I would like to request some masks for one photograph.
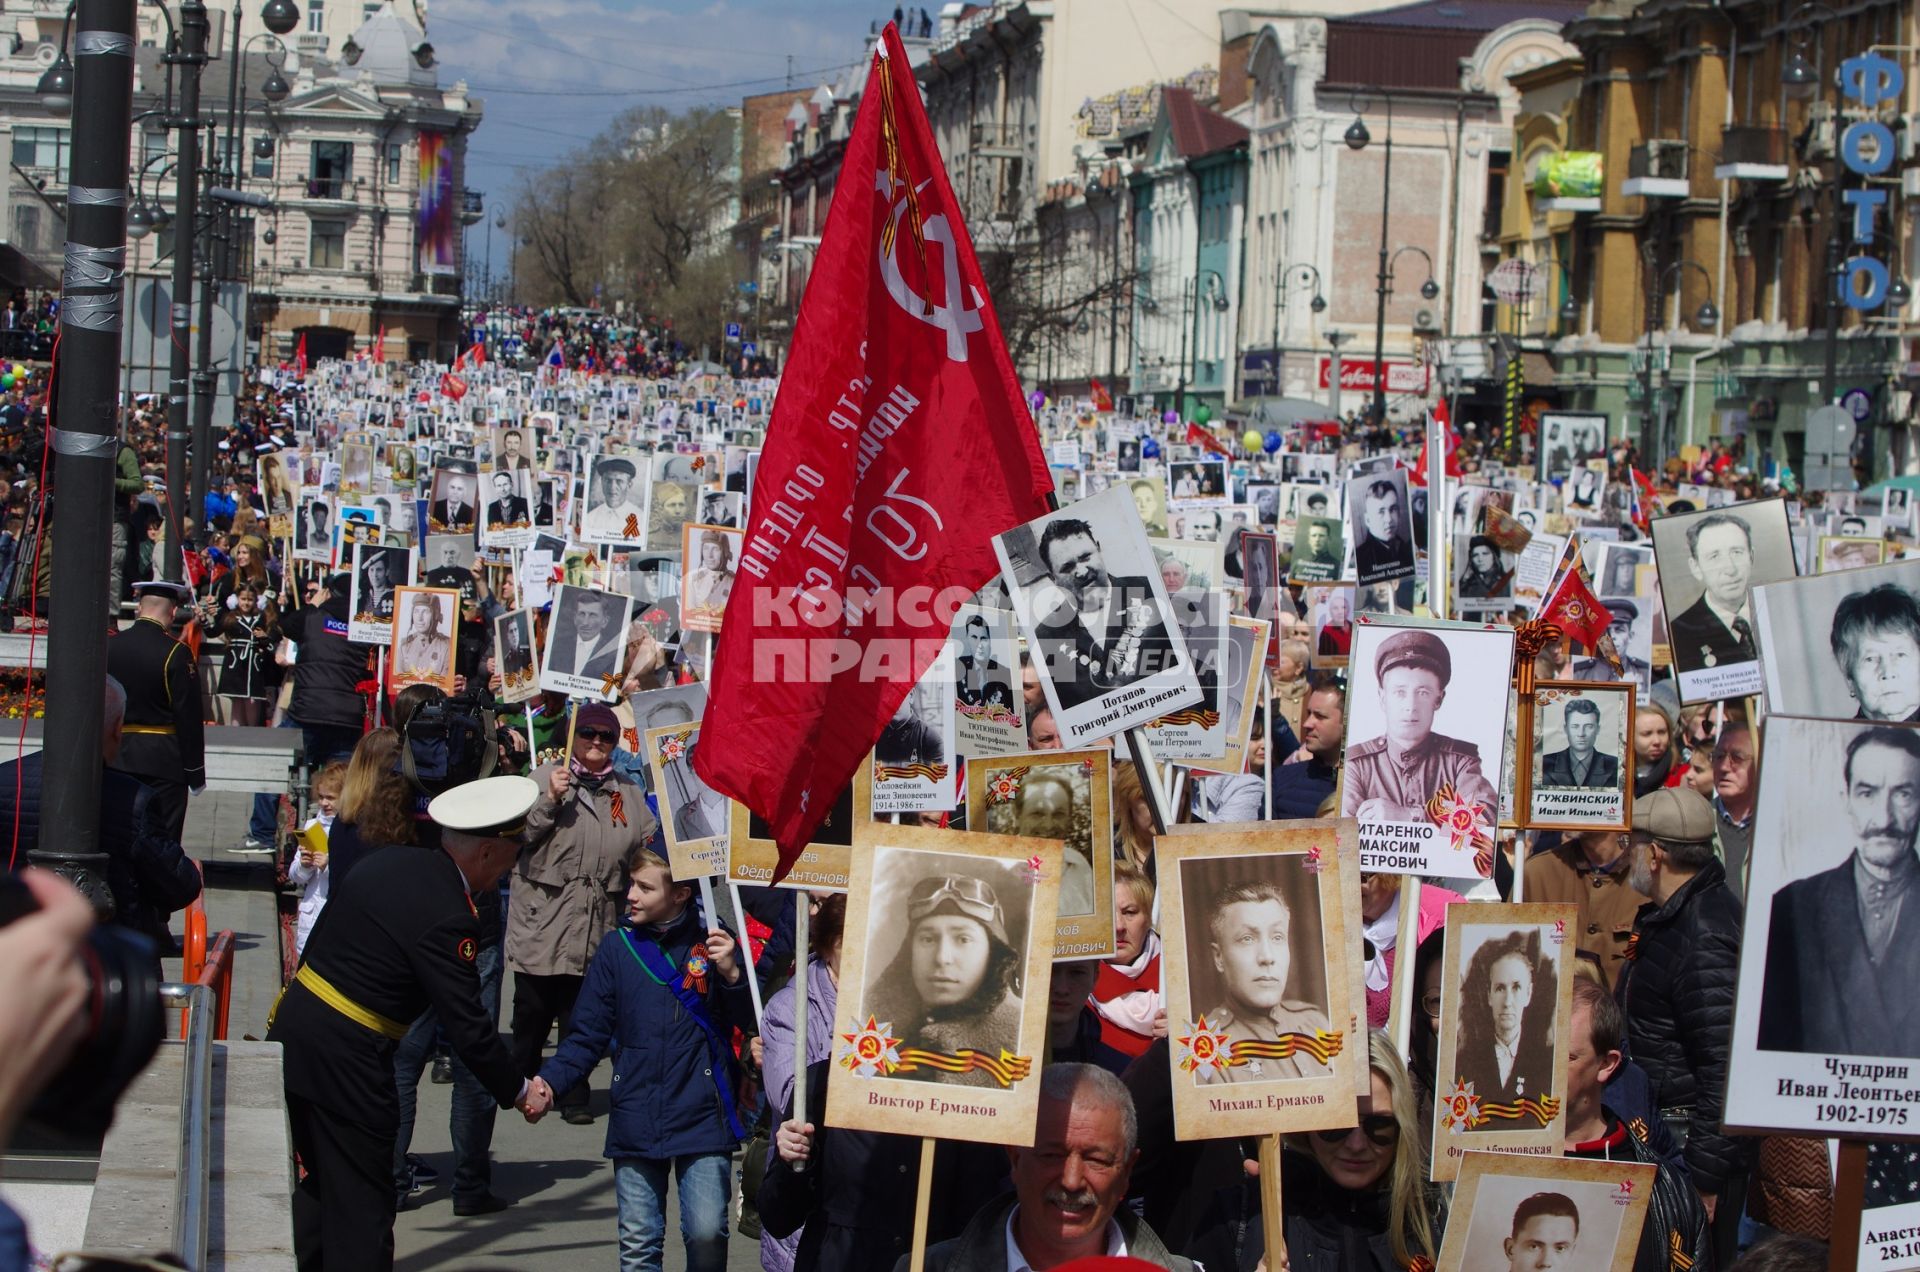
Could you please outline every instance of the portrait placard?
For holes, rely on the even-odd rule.
[[[447,589],[400,587],[395,592],[391,637],[392,645],[388,686],[394,692],[415,684],[432,684],[451,694],[455,691],[454,657],[460,593]]]
[[[736,566],[744,536],[742,530],[687,523],[680,527],[682,537],[680,544],[684,569],[681,585],[681,627],[687,631],[718,633],[734,585]]]
[[[1154,538],[1149,540],[1163,583],[1170,594],[1187,588],[1208,589],[1221,586],[1225,582],[1224,561],[1225,545],[1218,542],[1201,542],[1185,539]]]
[[[491,471],[523,473],[530,479],[536,472],[534,457],[537,450],[538,434],[518,426],[495,426],[490,429]]]
[[[1017,659],[1012,634],[1012,614],[1005,610],[967,603],[958,607],[948,643],[954,654],[955,739],[959,755],[972,758],[1013,753],[1026,748],[1021,692],[1015,681]]]
[[[1753,605],[1767,712],[1829,719],[1910,720],[1920,717],[1920,558],[1910,558],[1881,566],[1837,574],[1811,576],[1755,587]]]
[[[659,799],[659,818],[668,850],[672,878],[677,881],[722,876],[728,872],[728,837],[732,822],[731,801],[707,785],[692,767],[701,725],[697,723],[649,729],[642,734],[642,745],[651,771],[653,789]]]
[[[833,1062],[824,1121],[835,1127],[1019,1146],[1033,1143],[1042,1065],[1046,1062],[1046,1014],[1061,848],[1053,841],[879,824],[863,829],[852,852]]]
[[[914,685],[877,738],[870,758],[872,784],[870,812],[877,815],[948,811],[957,801],[956,705],[953,684],[954,667],[950,649],[945,646]]]
[[[1194,665],[1129,494],[1113,489],[995,536],[995,549],[1048,704],[1065,741],[1078,746],[1196,704],[1202,697]]]
[[[639,481],[640,462],[628,455],[598,455],[591,458],[586,473],[585,498],[581,502],[581,539],[587,543],[639,545],[644,541],[648,512],[642,505],[645,488]],[[679,546],[677,539],[669,548]]]
[[[1469,1272],[1505,1268],[1551,1268],[1574,1272],[1633,1272],[1658,1168],[1651,1163],[1557,1157],[1522,1157],[1506,1153],[1473,1151],[1466,1154],[1460,1165],[1450,1216],[1437,1263],[1438,1272]]]
[[[1821,535],[1818,540],[1816,555],[1816,573],[1827,574],[1879,565],[1883,563],[1886,544],[1883,539],[1863,536]]]
[[[1529,759],[1525,825],[1534,829],[1605,830],[1631,830],[1634,760],[1631,732],[1635,714],[1635,687],[1631,682],[1536,681],[1533,705],[1532,753]]]
[[[1752,628],[1751,591],[1756,586],[1792,579],[1796,573],[1784,499],[1771,499],[1658,518],[1650,523],[1681,704],[1716,701],[1760,693],[1763,682]]]
[[[1226,666],[1229,603],[1224,592],[1189,589],[1169,593],[1170,606],[1195,665],[1201,696],[1197,703],[1147,723],[1145,729],[1156,756],[1166,760],[1223,762],[1227,737],[1222,703],[1221,682]]]
[[[850,851],[855,831],[854,784],[850,782],[840,793],[812,839],[776,887],[844,892],[848,889]],[[767,821],[735,801],[729,838],[728,878],[731,882],[772,886],[779,859],[778,847]]]
[[[612,699],[618,691],[625,666],[626,642],[633,600],[626,595],[565,582],[555,588],[539,683],[541,689],[601,701]]]
[[[1222,704],[1221,711],[1226,744],[1225,754],[1219,759],[1190,759],[1185,763],[1190,769],[1220,773],[1241,773],[1245,770],[1254,717],[1261,705],[1260,686],[1266,667],[1263,655],[1269,644],[1270,623],[1235,615],[1229,617],[1226,660],[1220,678]]]
[[[1227,502],[1226,464],[1223,456],[1206,455],[1192,460],[1170,462],[1167,466],[1168,488],[1175,508],[1203,505],[1221,505]]]
[[[1110,751],[1048,751],[970,760],[967,775],[967,828],[977,832],[1054,840],[1063,844],[1053,958],[1062,959],[1107,958],[1115,954]]]
[[[1141,476],[1130,479],[1126,485],[1145,533],[1151,536],[1165,538],[1168,533],[1166,484],[1160,476]]]
[[[1310,627],[1309,667],[1316,670],[1344,668],[1349,665],[1354,628],[1355,586],[1347,584],[1304,588],[1303,605]]]
[[[481,506],[480,541],[485,546],[495,548],[523,548],[531,545],[535,535],[532,502],[533,490],[531,472],[526,469],[494,469],[483,478],[486,499]]]
[[[1920,727],[1867,720],[1825,721],[1772,714],[1764,724],[1764,747],[1770,756],[1791,756],[1791,762],[1763,764],[1756,804],[1725,1110],[1726,1129],[1898,1139],[1920,1135],[1920,1002],[1912,991],[1920,981],[1920,913],[1881,901],[1880,885],[1913,876],[1920,819]]]
[[[1329,582],[1340,578],[1344,559],[1344,539],[1340,522],[1331,518],[1312,515],[1301,515],[1296,523],[1288,572],[1289,581],[1303,584]]]
[[[1364,1032],[1352,1031],[1350,956],[1341,891],[1358,889],[1346,875],[1339,840],[1352,829],[1330,822],[1240,826],[1157,838],[1163,942],[1176,1135],[1181,1140],[1310,1130],[1353,1125],[1358,1077],[1368,1064]]]
[[[1410,529],[1411,523],[1406,470],[1397,468],[1390,471],[1354,477],[1347,482],[1347,499],[1357,581],[1362,586],[1393,581],[1415,574],[1415,552]]]
[[[1564,475],[1580,460],[1605,454],[1608,418],[1604,413],[1573,412],[1543,412],[1539,418],[1539,439],[1537,480],[1544,483]]]
[[[472,534],[476,528],[478,512],[476,479],[469,461],[446,461],[433,467],[428,506],[428,528],[430,534]]]
[[[397,589],[413,584],[412,553],[405,547],[387,547],[369,543],[359,543],[352,550],[348,638],[355,643],[389,645],[394,641],[394,620]]]
[[[1571,903],[1477,903],[1452,907],[1447,911],[1431,1178],[1442,1182],[1456,1178],[1461,1156],[1471,1149],[1556,1158],[1563,1151],[1567,1062],[1572,1000],[1573,958],[1568,943],[1579,909]]]
[[[1362,616],[1355,626],[1350,663],[1342,815],[1358,820],[1363,871],[1468,878],[1487,877],[1498,804],[1497,782],[1506,748],[1508,695],[1514,649],[1513,628]]]
[[[493,648],[496,670],[501,682],[497,697],[504,703],[519,703],[539,694],[533,609],[523,608],[499,614],[494,621],[494,641]]]

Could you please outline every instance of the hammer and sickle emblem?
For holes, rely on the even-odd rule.
[[[981,310],[986,301],[977,287],[970,287],[974,307],[968,309],[961,297],[957,250],[951,226],[943,213],[927,217],[922,227],[923,239],[943,246],[943,283],[948,303],[939,305],[913,291],[901,274],[897,258],[899,247],[899,223],[906,206],[905,198],[894,199],[896,183],[891,173],[883,168],[876,173],[876,190],[892,202],[890,231],[882,235],[878,249],[879,263],[887,290],[897,305],[910,316],[944,330],[947,337],[947,354],[951,361],[967,362],[967,335],[983,329]],[[916,192],[925,188],[929,180],[916,187]]]

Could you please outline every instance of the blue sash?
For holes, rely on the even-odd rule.
[[[704,1035],[710,1058],[710,1070],[729,1130],[737,1140],[744,1141],[749,1137],[738,1121],[734,1098],[727,1072],[732,1052],[710,1017],[704,999],[683,983],[681,973],[653,940],[643,937],[637,943],[629,929],[621,927],[619,933],[633,957],[651,978],[669,990],[687,1011]]]

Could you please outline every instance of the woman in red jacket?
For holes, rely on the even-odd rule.
[[[1114,868],[1116,956],[1101,965],[1091,999],[1100,1018],[1102,1042],[1135,1058],[1145,1051],[1154,1038],[1167,1036],[1166,1003],[1161,984],[1161,940],[1152,929],[1155,889],[1152,880],[1129,860],[1118,860]]]

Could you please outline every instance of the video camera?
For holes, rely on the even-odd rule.
[[[53,1130],[77,1136],[98,1136],[108,1128],[118,1099],[154,1056],[164,1032],[156,947],[150,938],[129,928],[99,923],[90,932],[81,953],[90,987],[86,1033],[69,1060],[28,1109],[27,1118]],[[40,908],[25,883],[11,873],[0,873],[0,928]]]

